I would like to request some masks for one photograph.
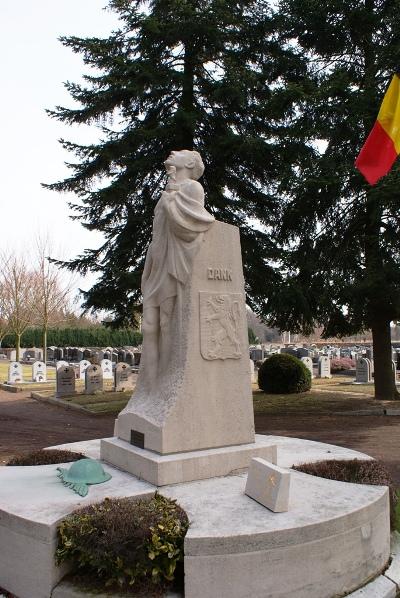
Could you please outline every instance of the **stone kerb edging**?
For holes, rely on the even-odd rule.
[[[382,575],[379,576],[361,588],[348,595],[348,598],[396,598],[400,593],[400,534],[395,530],[391,535],[391,562],[389,566]]]

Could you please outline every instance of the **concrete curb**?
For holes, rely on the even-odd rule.
[[[55,406],[78,411],[83,412],[89,415],[95,415],[93,416],[104,415],[101,413],[97,413],[90,411],[82,406],[72,403],[67,402],[62,399],[58,399],[51,397],[47,397],[40,394],[36,392],[32,392],[30,397],[40,402],[55,405]]]

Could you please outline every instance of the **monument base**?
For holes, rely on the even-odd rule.
[[[108,463],[156,486],[162,486],[228,475],[235,471],[247,468],[253,457],[261,457],[276,465],[277,459],[277,448],[268,437],[256,434],[254,443],[195,451],[162,455],[149,450],[136,447],[127,442],[116,437],[101,440],[101,459]]]

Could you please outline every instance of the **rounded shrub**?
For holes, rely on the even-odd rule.
[[[301,360],[291,355],[282,353],[283,354],[273,354],[263,362],[258,372],[258,382],[259,388],[265,392],[279,394],[298,393],[308,391],[311,387],[311,373]]]
[[[86,584],[92,582],[93,586],[100,589],[114,586],[123,590],[144,591],[146,596],[169,586],[176,580],[177,572],[183,577],[183,567],[178,567],[183,561],[183,543],[189,524],[185,511],[174,501],[157,494],[151,499],[106,499],[100,503],[87,506],[72,514],[62,521],[58,529],[58,546],[56,552],[57,565],[67,560],[72,564],[73,572]]]
[[[59,464],[76,461],[86,457],[83,454],[67,450],[49,449],[42,449],[40,450],[34,451],[24,454],[17,455],[12,458],[5,464],[9,466],[27,466],[38,465]]]
[[[328,479],[353,483],[376,485],[385,485],[389,487],[391,522],[392,530],[395,526],[396,510],[396,505],[398,500],[394,483],[390,474],[382,462],[375,460],[365,460],[354,459],[350,460],[325,460],[312,463],[306,463],[291,467],[297,471]]]

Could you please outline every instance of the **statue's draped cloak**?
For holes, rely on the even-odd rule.
[[[153,226],[152,241],[147,254],[142,281],[142,291],[144,308],[160,306],[163,301],[178,294],[178,284],[184,285],[192,269],[193,260],[199,247],[203,234],[214,220],[213,216],[204,209],[204,193],[202,187],[197,182],[191,181],[180,185],[180,189],[170,192],[163,192],[155,208]]]

